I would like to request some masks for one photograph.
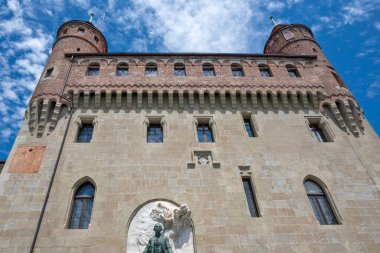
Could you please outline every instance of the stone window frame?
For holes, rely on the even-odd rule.
[[[129,75],[129,64],[127,62],[121,61],[123,62],[119,62],[116,66],[115,76],[120,77],[128,77]],[[126,68],[126,73],[128,74],[124,75],[119,75],[118,72],[119,69],[123,69],[125,70]]]
[[[215,77],[216,75],[214,64],[210,63],[206,62],[208,63],[203,63],[202,66],[202,76],[205,77]],[[204,71],[207,71],[207,73],[212,73],[212,75],[207,74],[206,76],[205,74],[206,72]]]
[[[317,224],[321,225],[320,224],[315,216],[314,210],[312,208],[309,200],[308,195],[304,186],[304,183],[308,180],[312,181],[318,185],[323,191],[332,211],[337,223],[335,224],[330,224],[333,225],[341,225],[343,224],[343,220],[337,207],[333,197],[332,196],[326,184],[319,178],[313,175],[307,175],[302,182],[302,186],[308,203],[309,203],[312,213],[316,220]]]
[[[253,218],[258,218],[263,217],[260,206],[258,201],[258,197],[257,190],[254,178],[252,175],[251,166],[238,166],[240,172],[241,178],[241,184],[243,188],[243,192],[245,197],[245,200],[247,204],[247,209],[249,213],[249,215]],[[245,192],[243,180],[249,180],[250,185],[252,193],[254,198],[253,199],[255,204],[257,216],[253,216],[251,215],[247,201],[247,197]]]
[[[143,122],[143,132],[142,136],[144,139],[145,143],[154,144],[154,142],[151,143],[147,141],[148,135],[148,128],[150,124],[160,124],[162,128],[163,134],[163,142],[161,143],[165,143],[167,141],[168,133],[167,135],[168,130],[168,126],[167,121],[166,121],[164,116],[158,115],[156,116],[146,116]]]
[[[97,116],[93,115],[79,115],[74,122],[76,128],[74,132],[73,130],[73,134],[72,139],[74,143],[78,143],[80,142],[77,142],[78,136],[78,135],[83,124],[92,124],[94,129],[93,130],[91,141],[87,143],[93,143],[96,138],[95,137],[98,129],[98,125]],[[84,144],[86,143],[82,143],[80,144]]]
[[[173,76],[178,77],[186,77],[187,73],[186,72],[186,66],[185,64],[180,62],[176,62],[175,64],[174,62],[173,71]],[[176,75],[176,68],[179,69],[180,67],[181,71],[183,68],[184,75]]]
[[[95,77],[100,76],[100,63],[98,62],[92,62],[90,63],[89,63],[87,67],[86,76],[91,77]],[[96,68],[94,67],[98,67],[98,71],[97,75],[89,75],[89,70],[92,68]]]
[[[145,77],[157,77],[158,75],[158,67],[157,63],[153,62],[148,62],[145,66]],[[147,72],[149,68],[150,70],[149,75]],[[153,70],[155,69],[155,71],[151,71]]]
[[[300,73],[298,69],[295,65],[291,64],[286,64],[285,69],[286,67],[287,72],[289,77],[294,78],[299,78],[301,77]],[[296,76],[291,76],[290,73],[294,73],[295,75]]]
[[[230,67],[231,67],[231,76],[234,77],[238,78],[241,77],[245,77],[245,73],[242,65],[237,63],[232,63]],[[241,71],[241,75],[239,76],[240,75],[236,75],[232,74],[237,70],[240,70]]]
[[[217,142],[219,135],[218,137],[217,125],[213,118],[213,116],[194,116],[193,123],[192,121],[193,127],[193,129],[194,137],[197,143],[212,143],[210,144]],[[197,130],[198,124],[208,124],[211,129],[213,137],[213,142],[199,142],[198,138],[198,134]]]
[[[259,63],[261,64],[258,64],[259,71],[260,73],[260,77],[266,78],[270,77],[274,77],[270,67],[268,64],[264,63]],[[268,72],[268,76],[266,76],[262,74],[262,70],[266,70]]]
[[[242,121],[242,125],[245,133],[246,133],[249,138],[250,139],[252,139],[260,136],[259,135],[260,130],[256,119],[253,113],[251,112],[240,112],[241,117]],[[246,129],[244,120],[247,120],[245,119],[249,119],[254,133],[254,137],[249,137],[247,132]]]
[[[65,217],[65,222],[63,225],[64,228],[70,230],[74,230],[76,229],[71,229],[69,228],[71,219],[72,208],[73,208],[75,194],[79,188],[81,186],[86,183],[91,183],[94,187],[95,188],[94,201],[92,209],[91,219],[89,225],[87,229],[90,229],[92,224],[94,210],[96,210],[96,201],[95,201],[97,193],[97,185],[95,181],[90,177],[88,176],[84,176],[78,180],[72,185],[69,196]]]
[[[322,116],[305,116],[305,123],[309,132],[309,133],[313,140],[314,140],[314,138],[310,128],[312,124],[313,125],[317,125],[319,127],[323,134],[326,140],[326,142],[318,142],[321,143],[334,142],[335,136],[335,135],[325,118]]]
[[[45,76],[43,77],[48,78],[53,76],[54,67],[51,67],[47,69],[45,73]]]

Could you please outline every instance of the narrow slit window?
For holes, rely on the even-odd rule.
[[[323,190],[318,184],[311,180],[307,180],[304,182],[304,186],[314,213],[318,221],[321,225],[330,225],[337,224],[337,222],[329,202]]]
[[[252,124],[250,119],[244,119],[244,123],[246,131],[249,137],[251,138],[255,137],[255,135]]]
[[[95,191],[94,186],[90,183],[85,183],[79,187],[75,193],[73,201],[69,224],[68,229],[88,229],[90,223],[93,206]]]
[[[78,134],[77,142],[80,143],[87,143],[91,142],[92,137],[93,133],[94,126],[91,124],[83,124],[80,128]]]
[[[254,192],[253,192],[250,178],[242,178],[244,189],[246,197],[249,210],[251,217],[259,217],[259,215],[255,198]]]
[[[151,124],[148,126],[147,133],[147,142],[150,143],[162,143],[163,141],[163,129],[161,125],[159,124]]]
[[[203,143],[204,142],[214,142],[213,134],[212,131],[211,127],[207,124],[199,124],[197,127],[197,129],[198,141]]]

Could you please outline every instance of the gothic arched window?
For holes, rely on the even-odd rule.
[[[308,196],[311,205],[315,215],[318,221],[321,225],[326,225],[337,224],[337,222],[328,199],[323,190],[318,184],[313,181],[308,179],[304,182],[304,186]]]
[[[92,210],[93,206],[95,191],[95,187],[90,182],[86,182],[79,187],[76,191],[74,197],[72,207],[70,218],[70,222],[68,228],[71,229],[87,229],[90,223]]]

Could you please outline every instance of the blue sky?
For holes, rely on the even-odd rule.
[[[268,16],[273,15],[278,23],[301,23],[310,26],[323,50],[364,109],[365,115],[375,129],[380,135],[380,51],[380,0],[326,0],[322,1],[290,0],[281,1],[243,0],[150,0],[119,1],[115,0],[101,1],[79,0],[0,0],[0,159],[6,159],[18,132],[28,102],[45,64],[55,38],[56,31],[63,22],[73,19],[88,20],[90,11],[95,14],[94,22],[103,32],[109,44],[109,52],[155,52],[159,51],[178,52],[228,52],[261,53],[272,28]],[[105,13],[104,23],[101,28],[101,20]]]

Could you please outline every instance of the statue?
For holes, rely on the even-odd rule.
[[[148,243],[143,253],[172,253],[172,250],[169,241],[169,239],[165,236],[161,234],[162,230],[162,227],[160,223],[156,223],[153,230],[154,230],[155,234],[155,235],[150,238]]]

